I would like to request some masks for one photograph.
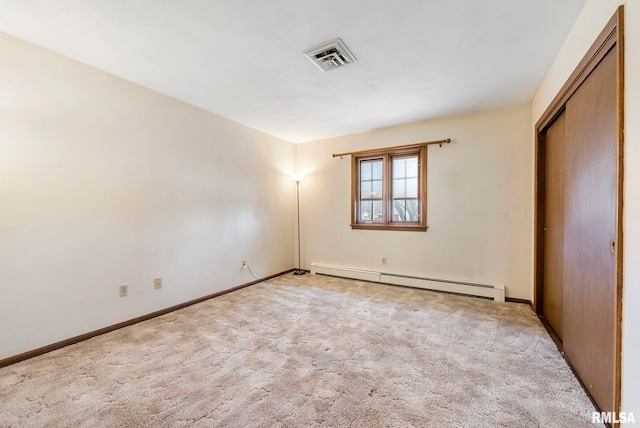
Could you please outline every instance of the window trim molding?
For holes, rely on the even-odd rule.
[[[351,170],[351,220],[350,225],[351,229],[368,230],[382,230],[426,232],[428,228],[427,223],[427,146],[423,145],[403,146],[395,148],[375,149],[357,152],[352,155]],[[392,157],[417,155],[419,163],[418,174],[418,196],[420,212],[420,220],[416,222],[394,222],[390,215],[392,211],[391,206],[392,190],[391,192]],[[368,158],[383,158],[383,200],[385,216],[385,221],[381,223],[366,223],[358,221],[359,185],[359,161]]]

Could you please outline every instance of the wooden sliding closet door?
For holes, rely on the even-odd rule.
[[[566,115],[563,111],[554,121],[546,131],[545,144],[545,201],[544,224],[544,259],[543,300],[543,315],[561,340],[563,336],[563,301],[564,237],[565,149],[565,139]]]
[[[616,329],[616,281],[617,187],[618,126],[617,105],[617,46],[614,46],[606,55],[566,103],[566,151],[564,223],[564,254],[563,345],[566,356],[595,400],[603,411],[615,411]]]
[[[535,257],[536,311],[559,336],[565,356],[601,412],[620,412],[620,377],[622,266],[622,212],[624,99],[624,7],[620,6],[539,120],[536,125],[536,218]]]

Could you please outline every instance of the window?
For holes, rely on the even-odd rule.
[[[352,157],[352,228],[359,229],[426,231],[426,146],[405,149],[395,149],[375,150],[368,152],[359,152]]]

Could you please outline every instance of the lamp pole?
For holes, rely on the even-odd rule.
[[[298,252],[298,269],[294,273],[294,275],[303,275],[307,272],[301,270],[301,248],[300,241],[301,243],[300,236],[300,213],[299,190],[299,186],[300,182],[305,176],[301,174],[292,174],[292,178],[296,183],[296,189],[297,211],[297,230]]]

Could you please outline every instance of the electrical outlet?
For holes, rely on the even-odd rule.
[[[386,257],[383,257],[381,261],[382,265],[386,265],[387,264],[387,260]]]
[[[124,297],[128,295],[128,285],[120,285],[119,288],[119,297]]]
[[[162,278],[155,278],[154,281],[154,288],[156,289],[158,289],[162,288]]]
[[[243,269],[247,267],[247,263],[246,260],[242,260],[242,264],[241,268]]]

